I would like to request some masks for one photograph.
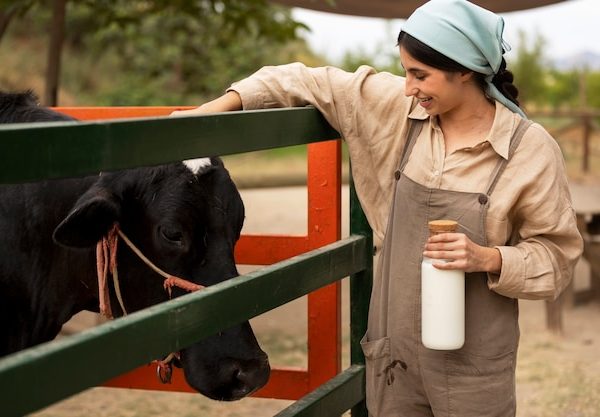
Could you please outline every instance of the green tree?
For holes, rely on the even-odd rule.
[[[587,105],[596,109],[600,109],[600,72],[596,71],[588,72],[586,78],[586,88],[587,92],[586,96]]]
[[[23,16],[32,6],[35,2],[35,0],[0,0],[0,43],[3,37],[7,30],[11,22],[16,18]]]
[[[244,21],[244,24],[231,24],[232,20],[220,12],[203,14],[201,18],[175,7],[167,7],[134,22],[114,21],[89,35],[83,34],[77,40],[79,51],[93,54],[97,62],[102,62],[119,76],[97,94],[96,99],[102,104],[111,105],[128,104],[135,105],[196,103],[200,100],[220,94],[231,82],[248,75],[264,65],[288,62],[299,57],[310,57],[318,63],[319,59],[311,55],[305,43],[297,38],[297,30],[303,26],[293,21],[287,9],[270,6],[252,13],[248,10],[240,11],[233,21]],[[77,27],[85,27],[88,21],[96,18],[83,12],[78,15]],[[272,20],[279,22],[279,26],[265,26],[267,15]]]
[[[550,69],[546,78],[546,101],[553,109],[564,108],[573,108],[579,106],[578,90],[579,92],[579,77],[576,71],[561,71],[554,69]]]
[[[131,72],[126,78],[143,81],[149,76],[145,85],[160,87],[159,78],[169,78],[168,73],[177,74],[169,80],[175,83],[179,81],[192,85],[191,91],[203,91],[196,85],[199,78],[207,79],[217,70],[228,72],[232,60],[216,63],[211,49],[218,48],[224,51],[244,42],[251,48],[261,48],[267,43],[282,43],[297,38],[297,31],[305,26],[293,20],[287,9],[270,5],[266,0],[93,0],[38,0],[32,1],[36,15],[32,20],[36,23],[51,28],[51,38],[47,68],[47,89],[58,91],[58,77],[63,40],[60,14],[64,15],[65,41],[75,48],[92,48],[97,59],[109,59],[115,62],[117,69]],[[9,12],[8,7],[20,5],[27,2],[3,0],[1,11]],[[50,17],[49,6],[54,6],[54,11]],[[38,34],[43,34],[44,30],[37,27]],[[234,52],[247,54],[247,50]],[[118,54],[110,58],[109,53]],[[51,79],[50,74],[54,74],[55,80]],[[204,67],[207,71],[198,71]]]
[[[544,54],[544,49],[546,42],[538,33],[530,46],[524,31],[519,31],[519,47],[516,52],[516,58],[508,63],[508,69],[512,71],[515,77],[515,84],[519,90],[519,100],[522,105],[526,106],[530,104],[544,104],[545,98],[546,69],[549,67],[547,60]]]

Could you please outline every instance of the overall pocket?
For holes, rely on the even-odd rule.
[[[384,401],[392,401],[392,397],[391,383],[389,374],[390,354],[390,341],[389,337],[368,341],[366,334],[360,342],[365,357],[366,367],[366,402],[368,411],[370,416],[379,416],[381,411],[385,408]]]

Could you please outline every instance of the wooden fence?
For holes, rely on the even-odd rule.
[[[364,360],[358,343],[366,328],[366,316],[372,276],[372,245],[371,234],[355,195],[352,191],[350,237],[213,286],[204,291],[189,294],[71,336],[16,353],[0,360],[0,395],[3,416],[21,415],[34,411],[149,362],[167,352],[176,351],[233,324],[249,319],[350,275],[351,321],[351,366],[280,413],[284,416],[334,416],[352,408],[353,415],[366,416],[364,400]],[[0,170],[0,183],[13,183],[43,179],[79,176],[101,171],[160,164],[202,156],[221,155],[331,140],[339,136],[313,108],[230,113],[184,118],[146,118],[111,121],[46,123],[0,126],[0,153],[4,156]],[[158,338],[156,328],[164,329]]]

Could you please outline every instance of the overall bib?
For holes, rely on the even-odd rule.
[[[424,416],[447,417],[499,417],[514,416],[516,411],[515,386],[514,377],[519,336],[517,300],[502,296],[488,289],[486,272],[466,273],[465,292],[465,344],[461,349],[452,351],[427,350],[421,343],[421,285],[420,270],[424,245],[429,235],[428,221],[440,219],[456,220],[459,225],[458,232],[466,234],[473,242],[486,247],[486,215],[495,185],[531,122],[522,119],[511,139],[508,161],[501,157],[492,174],[486,189],[472,193],[428,188],[413,181],[402,173],[425,121],[413,120],[399,168],[395,173],[396,182],[393,203],[379,266],[374,280],[369,313],[368,329],[362,345],[366,360],[367,404],[370,415],[378,417],[417,417]]]

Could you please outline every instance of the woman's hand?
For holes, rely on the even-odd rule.
[[[216,113],[229,111],[242,110],[242,102],[238,93],[234,91],[230,91],[223,95],[194,109],[174,111],[169,115],[175,117],[191,116],[203,114]]]
[[[433,264],[436,268],[444,270],[461,270],[467,272],[485,272],[500,273],[502,265],[502,260],[499,249],[480,246],[473,242],[464,233],[442,233],[429,238],[425,246],[425,250],[422,255],[431,259],[447,260],[450,262],[434,262]]]

